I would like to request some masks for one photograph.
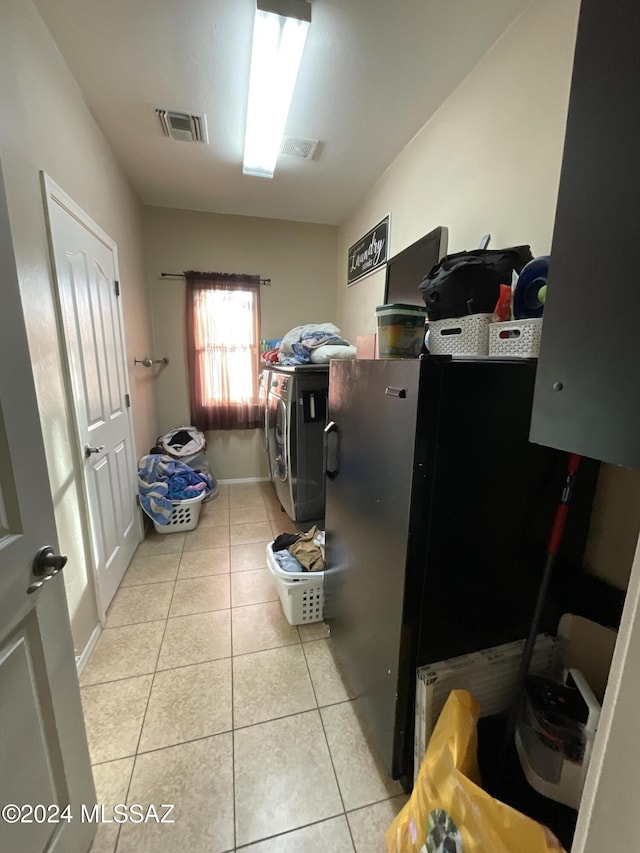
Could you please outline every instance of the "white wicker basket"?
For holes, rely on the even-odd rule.
[[[467,317],[454,318],[436,321],[430,321],[428,347],[430,354],[435,355],[480,356],[489,354],[489,327],[496,319],[494,314],[475,314]]]
[[[489,329],[489,355],[496,357],[538,358],[542,329],[542,318],[533,318],[493,324]]]
[[[189,531],[197,527],[202,503],[206,493],[203,491],[195,497],[187,500],[172,501],[172,513],[168,523],[163,525],[158,523],[153,519],[153,523],[156,531],[161,534],[183,532]]]
[[[321,621],[323,617],[324,593],[324,572],[307,572],[295,573],[287,572],[280,567],[274,556],[271,542],[266,548],[267,556],[267,565],[275,580],[284,614],[288,622],[292,625],[296,625]]]

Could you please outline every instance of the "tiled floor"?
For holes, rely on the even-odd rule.
[[[275,585],[266,567],[265,546],[271,538],[294,527],[278,506],[269,484],[220,486],[219,498],[203,507],[198,529],[186,534],[151,535],[140,546],[109,611],[107,624],[81,677],[83,703],[99,803],[175,804],[175,824],[101,824],[92,853],[176,853],[221,853],[240,849],[249,853],[383,853],[385,829],[405,800],[399,785],[387,777],[365,742],[353,705],[333,661],[324,624],[290,627],[282,614]]]

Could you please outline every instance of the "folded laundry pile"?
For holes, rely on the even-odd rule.
[[[142,508],[151,519],[159,524],[168,524],[173,510],[172,501],[193,499],[203,492],[210,492],[214,486],[211,476],[197,472],[184,463],[176,460],[167,455],[149,454],[140,459],[138,465],[138,489]]]
[[[282,569],[288,572],[317,572],[325,570],[324,547],[326,534],[314,525],[307,533],[291,534],[286,533],[282,534],[275,539],[272,546],[272,550],[275,558]]]
[[[352,346],[341,335],[341,330],[331,323],[311,324],[296,327],[288,332],[281,341],[278,352],[277,363],[288,365],[302,365],[312,363],[326,363],[332,358],[342,358],[353,359],[356,355],[356,348]],[[267,361],[275,363],[275,358],[268,352],[263,358]]]

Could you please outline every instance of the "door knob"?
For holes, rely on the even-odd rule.
[[[84,453],[87,460],[92,454],[96,454],[100,453],[105,450],[105,446],[101,445],[93,447],[88,444],[84,444]]]
[[[51,546],[45,546],[37,552],[33,565],[33,573],[39,576],[49,575],[52,571],[56,573],[62,570],[66,564],[68,560],[67,556],[55,553]]]
[[[27,594],[31,594],[41,587],[43,584],[51,579],[61,571],[67,563],[67,556],[55,553],[51,546],[43,546],[37,553],[34,559],[32,571],[39,579],[30,585],[27,590]]]

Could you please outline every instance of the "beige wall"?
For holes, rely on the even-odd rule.
[[[377,273],[346,289],[346,249],[389,211],[391,215],[391,255],[395,254],[439,224],[449,227],[449,252],[476,248],[483,234],[491,232],[493,248],[530,242],[534,254],[543,254],[550,249],[560,167],[579,2],[575,0],[534,0],[385,172],[339,232],[338,319],[348,336],[376,331],[375,307],[384,301],[384,272]]]
[[[623,469],[608,465],[603,465],[599,476],[598,487],[594,504],[585,558],[593,573],[622,589],[627,587],[637,545],[640,528],[640,471]]]
[[[477,247],[482,234],[491,232],[493,248],[530,242],[534,255],[550,252],[568,101],[579,0],[534,0],[382,176],[346,223],[339,229],[337,294],[338,320],[348,338],[376,331],[375,309],[384,299],[384,271],[346,288],[346,259],[348,246],[390,211],[392,256],[439,224],[449,227],[449,253]],[[626,587],[640,527],[640,474],[603,465],[595,505],[586,558],[593,572],[622,588]]]
[[[337,228],[330,226],[149,207],[144,207],[145,253],[153,320],[154,357],[169,357],[170,364],[162,369],[152,368],[156,388],[160,432],[189,422],[189,411],[184,328],[185,285],[182,279],[162,280],[161,272],[181,272],[187,269],[254,274],[271,279],[271,286],[261,287],[261,337],[265,339],[281,337],[292,327],[310,322],[335,322],[335,279]],[[247,431],[218,431],[207,434],[211,465],[217,480],[267,476],[259,430]]]
[[[4,169],[10,218],[57,523],[60,546],[70,559],[64,573],[76,650],[81,652],[98,621],[74,462],[69,408],[65,396],[61,354],[57,336],[54,294],[50,270],[39,171],[43,170],[118,243],[126,342],[130,353],[148,348],[150,336],[143,269],[140,205],[85,104],[79,89],[30,0],[3,0],[0,33],[0,155]],[[137,450],[146,447],[156,433],[153,391],[148,377],[128,367]]]

